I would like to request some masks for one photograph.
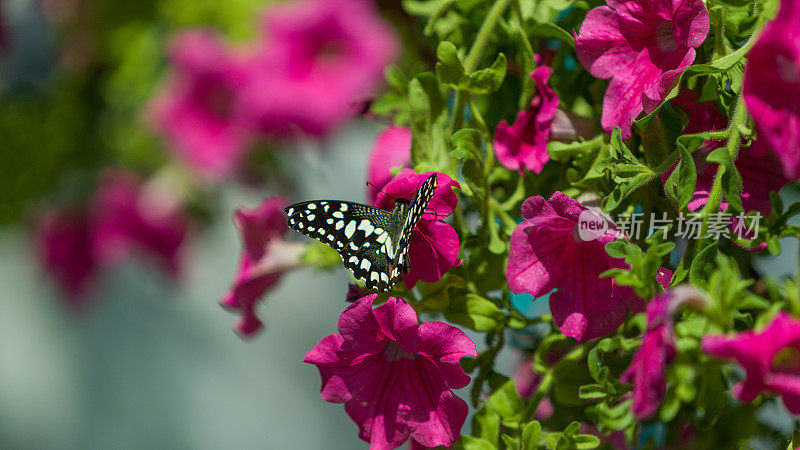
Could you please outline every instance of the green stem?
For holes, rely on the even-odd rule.
[[[747,110],[740,91],[736,106],[727,131],[728,135],[727,150],[732,161],[735,161],[737,156],[742,137],[739,124],[745,122],[747,118]],[[726,170],[723,165],[719,165],[717,171],[712,187],[709,193],[708,199],[702,213],[702,222],[700,236],[704,236],[707,232],[710,218],[713,214],[718,212],[720,203],[722,198],[722,179]]]
[[[464,62],[464,67],[467,74],[474,72],[489,38],[491,33],[507,7],[511,0],[497,0],[488,13],[478,32],[475,40]],[[461,128],[461,124],[463,119],[464,109],[469,93],[461,90],[456,90],[455,105],[451,118],[450,127],[451,133]]]
[[[522,95],[520,96],[518,108],[521,110],[527,108],[531,98],[534,94],[536,89],[534,81],[529,75],[537,66],[533,47],[529,40],[525,31],[525,24],[521,6],[519,0],[513,0],[511,5],[512,7],[514,21],[522,43],[523,53],[523,72],[520,78]]]
[[[469,98],[469,104],[470,110],[474,119],[477,123],[479,127],[481,132],[483,132],[487,141],[491,140],[492,136],[486,123],[479,110],[475,104],[474,100],[471,95]]]
[[[431,16],[422,33],[426,36],[430,36],[433,32],[433,28],[436,21],[444,15],[444,14],[455,1],[456,0],[442,0],[438,7]]]

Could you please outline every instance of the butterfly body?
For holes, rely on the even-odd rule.
[[[334,200],[321,200],[302,202],[291,205],[285,209],[289,226],[302,233],[319,240],[337,250],[345,266],[352,271],[356,278],[364,280],[368,289],[390,292],[401,272],[407,273],[409,268],[408,247],[411,234],[433,195],[436,185],[436,175],[431,175],[420,187],[411,200],[397,199],[394,208],[390,211],[358,203]]]

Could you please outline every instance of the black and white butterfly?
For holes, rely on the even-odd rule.
[[[407,274],[409,267],[408,247],[411,235],[433,196],[437,181],[436,174],[432,174],[421,185],[411,200],[397,199],[392,211],[358,203],[334,200],[319,200],[296,203],[285,209],[289,226],[302,233],[319,240],[337,250],[346,267],[350,269],[356,278],[365,281],[367,289],[389,292],[402,272]]]

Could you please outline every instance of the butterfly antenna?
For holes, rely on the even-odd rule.
[[[382,193],[393,200],[397,200],[398,199],[390,195],[381,189],[379,188],[369,181],[366,181],[366,185],[373,188],[374,189],[378,192]]]
[[[447,217],[447,214],[434,210],[426,210],[425,209],[424,214],[432,214],[435,216],[435,220],[440,222],[444,222],[444,218]],[[442,214],[442,218],[440,219],[438,214]]]

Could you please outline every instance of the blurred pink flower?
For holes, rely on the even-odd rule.
[[[324,400],[334,403],[344,403],[347,414],[360,428],[359,438],[370,443],[370,448],[376,450],[396,448],[410,438],[427,447],[452,445],[458,438],[468,412],[468,405],[450,391],[469,385],[470,378],[461,368],[460,361],[464,356],[477,356],[475,345],[465,333],[456,327],[437,321],[419,324],[415,310],[402,299],[390,297],[385,304],[373,309],[372,306],[377,294],[364,297],[349,307],[339,316],[338,333],[326,337],[306,355],[305,362],[317,365],[322,379],[321,395]]]
[[[533,371],[532,364],[532,358],[526,357],[520,363],[516,369],[513,377],[517,391],[523,399],[528,399],[534,395],[541,381],[541,376]],[[534,413],[534,417],[538,420],[547,420],[554,414],[554,408],[552,403],[548,397],[544,397],[539,403]]]
[[[800,31],[797,26],[800,21],[800,0],[782,0],[777,18],[767,24],[759,38],[748,54],[742,91],[745,103],[753,118],[759,139],[776,154],[783,167],[783,173],[792,180],[800,178]]]
[[[516,294],[525,293],[540,297],[558,288],[558,291],[550,295],[549,302],[553,319],[563,334],[574,337],[580,342],[602,336],[616,329],[622,322],[628,310],[639,311],[643,310],[643,303],[629,287],[617,286],[611,278],[600,278],[601,273],[612,268],[628,268],[623,259],[612,258],[605,250],[605,245],[617,239],[618,232],[612,226],[586,233],[578,227],[579,222],[608,223],[575,200],[560,192],[555,192],[547,202],[540,196],[527,198],[522,206],[522,216],[524,220],[513,232],[510,241],[510,251],[506,273],[509,288]],[[666,269],[660,269],[659,282],[663,282],[669,276]]]
[[[677,355],[671,316],[668,305],[674,295],[670,291],[655,297],[647,306],[648,328],[644,336],[640,347],[627,370],[621,375],[620,380],[624,382],[629,382],[633,384],[633,398],[632,411],[637,418],[643,419],[649,416],[658,409],[665,391],[665,383],[664,372],[666,365]]]
[[[249,336],[260,330],[264,326],[255,311],[258,300],[270,289],[276,285],[286,270],[299,265],[303,245],[287,243],[282,239],[288,229],[283,209],[286,205],[285,198],[271,197],[265,199],[260,205],[252,209],[239,208],[234,213],[233,219],[242,241],[242,249],[237,273],[231,288],[222,298],[220,302],[222,306],[235,311],[242,315],[236,326],[237,332],[243,336]]]
[[[407,168],[411,162],[411,132],[409,128],[390,125],[380,132],[376,139],[368,158],[368,165],[367,169],[368,179],[375,187],[367,187],[367,195],[369,203],[374,204],[377,199],[378,193],[392,178],[391,169],[398,167]]]
[[[251,70],[241,57],[234,56],[224,45],[218,36],[210,31],[193,30],[175,35],[171,46],[170,61],[173,67],[173,73],[163,89],[151,102],[149,111],[152,116],[153,125],[168,139],[170,148],[192,169],[208,180],[215,181],[230,175],[237,170],[246,148],[247,132],[243,129],[239,115],[239,108],[241,91],[248,81]]]
[[[643,110],[650,112],[662,101],[677,81],[679,76],[695,59],[695,49],[703,43],[709,31],[709,17],[702,0],[649,1],[639,0],[607,0],[607,6],[599,6],[589,11],[575,39],[576,54],[582,65],[594,76],[611,80],[604,97],[601,121],[604,130],[610,133],[615,126],[619,126],[623,139],[631,138],[631,125]]]
[[[500,163],[505,167],[511,170],[519,170],[522,176],[526,169],[538,174],[549,159],[546,146],[549,139],[551,125],[558,109],[559,98],[555,92],[549,87],[548,82],[553,70],[550,67],[540,65],[529,75],[534,79],[536,86],[536,93],[531,100],[529,108],[519,112],[513,125],[509,126],[505,120],[501,121],[495,129],[494,146],[495,155]]]
[[[794,414],[800,414],[800,320],[791,317],[788,313],[781,311],[762,332],[750,331],[739,333],[733,336],[706,336],[702,342],[702,348],[705,353],[720,358],[733,358],[746,370],[746,379],[733,387],[733,395],[743,402],[750,403],[762,392],[769,392],[779,394],[788,410]]]
[[[120,171],[110,171],[102,174],[100,184],[93,197],[92,207],[94,226],[93,239],[98,258],[107,265],[117,262],[125,257],[132,251],[141,255],[154,258],[166,272],[175,277],[180,276],[181,262],[181,252],[189,232],[189,220],[182,207],[172,195],[162,190],[144,187],[136,176]]]
[[[769,196],[770,191],[777,192],[790,181],[783,175],[780,164],[773,154],[764,149],[761,141],[755,141],[751,147],[741,149],[734,164],[742,178],[742,204],[745,211],[758,211],[766,217],[772,212]],[[669,101],[688,114],[689,120],[684,130],[685,134],[725,130],[728,126],[728,121],[717,109],[713,101],[698,103],[699,94],[688,89],[681,89],[678,96]],[[695,191],[687,206],[689,210],[695,211],[706,205],[717,171],[717,164],[707,162],[706,158],[710,152],[724,145],[724,141],[712,140],[703,143],[693,156],[698,173]],[[662,176],[662,183],[666,182],[673,169],[669,169]],[[720,204],[720,211],[726,210],[728,204],[724,197]]]
[[[92,284],[100,265],[96,257],[94,250],[93,228],[88,214],[83,211],[66,211],[52,210],[45,214],[39,221],[36,232],[36,239],[38,257],[43,267],[58,283],[62,289],[68,296],[72,306],[79,306]]]
[[[364,0],[301,0],[269,4],[262,23],[263,45],[255,57],[256,72],[254,82],[249,85],[243,96],[244,110],[252,127],[270,135],[291,136],[299,132],[319,136],[325,135],[355,113],[355,105],[371,94],[382,82],[384,70],[397,54],[398,46],[392,29],[382,20],[372,4]]]
[[[157,261],[162,269],[175,278],[180,274],[181,254],[189,232],[189,218],[175,197],[168,193],[142,184],[140,179],[133,174],[121,171],[110,170],[101,174],[98,187],[86,207],[76,211],[52,210],[40,220],[37,231],[39,256],[45,269],[53,275],[68,295],[75,299],[87,293],[98,271],[120,262],[132,253]]]
[[[425,213],[412,233],[409,245],[409,256],[410,266],[409,273],[402,275],[406,285],[409,289],[416,285],[417,281],[436,282],[449,270],[461,264],[457,258],[459,249],[459,238],[453,227],[442,220],[452,213],[457,204],[458,199],[452,188],[460,189],[460,185],[445,174],[437,172],[437,186],[433,197],[426,208],[429,213]],[[404,169],[383,188],[383,192],[378,194],[375,205],[384,209],[391,209],[395,199],[411,199],[421,185],[433,172],[418,174],[411,169]]]
[[[632,411],[638,419],[645,419],[657,410],[663,398],[665,387],[664,370],[677,354],[673,329],[673,314],[682,304],[690,304],[699,309],[703,308],[707,301],[705,297],[701,292],[690,286],[679,286],[665,292],[651,300],[647,307],[647,328],[640,347],[626,371],[621,375],[620,380],[624,382],[629,382],[633,384],[633,398]]]

